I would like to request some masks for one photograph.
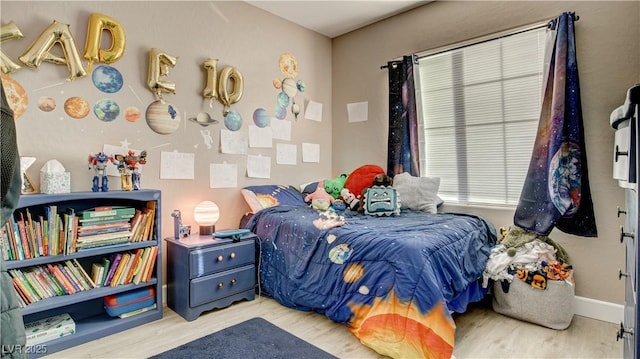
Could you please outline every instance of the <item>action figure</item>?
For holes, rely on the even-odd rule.
[[[138,164],[142,165],[146,164],[146,151],[141,151],[140,155],[136,155],[134,151],[129,150],[127,155],[115,155],[115,162],[121,175],[122,183],[122,189],[128,191],[140,189],[140,184],[141,174],[139,171]]]
[[[92,191],[97,192],[101,191],[104,192],[108,192],[108,177],[105,172],[107,163],[114,162],[114,157],[109,156],[102,152],[97,153],[89,155],[88,162],[89,162],[88,167],[90,170],[93,169],[95,170],[95,174],[93,178],[93,184]]]

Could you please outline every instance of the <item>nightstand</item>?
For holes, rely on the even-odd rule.
[[[218,308],[226,307],[237,301],[244,299],[252,301],[255,297],[256,278],[255,257],[255,245],[256,235],[252,233],[243,234],[239,239],[225,238],[214,238],[210,235],[206,236],[194,235],[180,239],[166,238],[167,248],[167,305],[173,310],[189,321],[196,319],[202,312]]]

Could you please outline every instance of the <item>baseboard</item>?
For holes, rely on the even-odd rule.
[[[623,320],[624,312],[624,305],[601,301],[584,297],[576,296],[574,300],[574,314],[577,315],[612,323],[616,324],[621,322]]]

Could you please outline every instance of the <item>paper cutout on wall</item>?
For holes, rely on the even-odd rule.
[[[302,143],[302,161],[305,162],[320,162],[320,148],[319,144],[307,143]]]
[[[365,102],[351,103],[347,104],[348,120],[349,123],[360,122],[364,122],[368,120],[368,103],[366,100]]]
[[[276,163],[284,165],[297,165],[297,146],[293,144],[284,144],[280,143],[276,145]]]
[[[261,128],[257,126],[251,125],[249,128],[249,146],[253,148],[273,148],[272,141],[272,129],[269,127]]]
[[[306,108],[305,115],[305,119],[321,122],[319,121],[322,121],[322,104],[317,102],[311,101],[309,101]]]
[[[0,75],[0,82],[1,80],[5,93],[5,95],[10,107],[14,113],[14,118],[17,119],[22,116],[27,109],[28,103],[28,97],[23,87],[15,80],[11,77],[7,75]]]
[[[194,179],[194,172],[195,154],[191,153],[182,153],[175,151],[173,152],[161,151],[160,175],[160,179]]]
[[[290,141],[291,139],[291,121],[287,120],[277,121],[272,120],[271,123],[272,134],[272,138],[275,139]]]
[[[237,188],[237,164],[229,164],[225,163],[219,164],[215,164],[211,163],[210,166],[210,188]]]
[[[244,133],[234,131],[230,131],[225,129],[221,129],[220,134],[221,152],[227,154],[239,154],[243,155],[247,154],[248,143],[248,139]]]
[[[271,162],[271,157],[263,156],[247,155],[247,176],[254,178],[270,178]]]

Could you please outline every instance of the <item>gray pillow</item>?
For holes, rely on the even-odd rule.
[[[440,200],[437,194],[440,182],[440,177],[418,177],[412,176],[406,172],[396,175],[393,179],[393,186],[396,190],[400,199],[401,208],[416,210],[432,213],[437,213],[437,206]]]

